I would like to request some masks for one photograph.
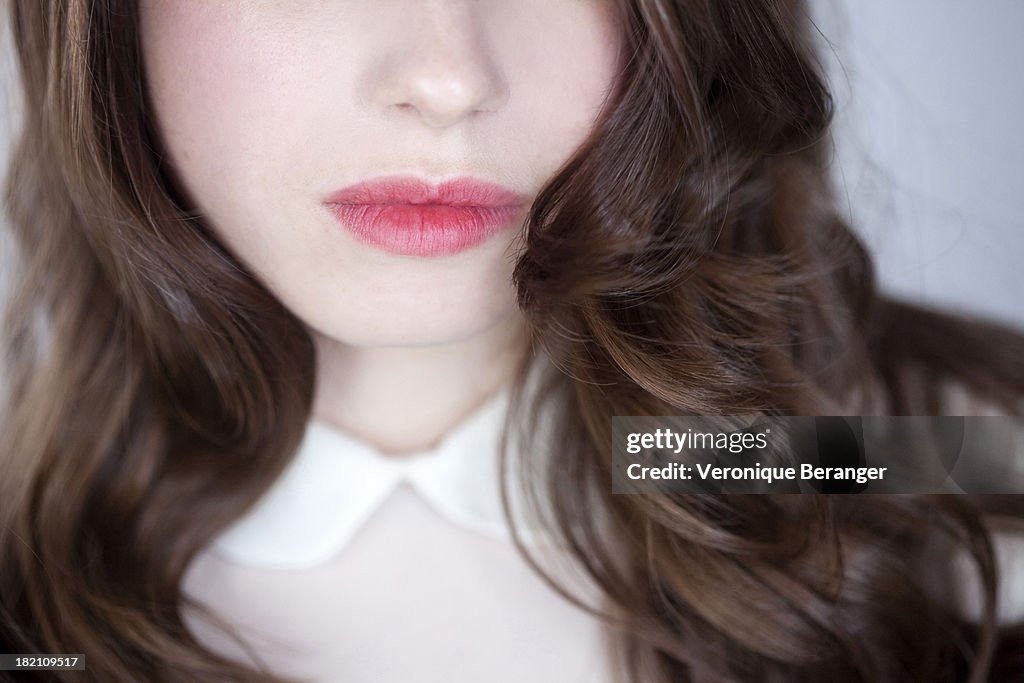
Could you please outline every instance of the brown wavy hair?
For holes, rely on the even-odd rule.
[[[708,414],[942,414],[951,382],[1015,415],[1024,391],[1024,339],[1006,328],[898,303],[878,293],[867,253],[836,213],[827,180],[831,102],[817,63],[804,4],[795,0],[632,0],[621,4],[629,62],[592,136],[539,195],[529,216],[527,246],[515,272],[520,304],[533,326],[533,350],[553,361],[538,400],[514,408],[533,420],[557,413],[552,459],[533,488],[550,501],[550,523],[605,598],[597,608],[615,635],[622,672],[632,681],[1019,681],[1024,675],[1022,626],[996,625],[997,577],[991,527],[1024,518],[1024,507],[1015,496],[611,496],[608,445],[611,415]],[[284,681],[208,650],[184,625],[181,580],[191,559],[267,490],[293,455],[308,419],[317,363],[307,329],[190,212],[160,154],[142,75],[135,3],[119,0],[9,3],[25,95],[25,120],[8,179],[8,205],[20,265],[3,332],[5,381],[0,440],[0,649],[9,652],[85,652],[91,679],[106,681]],[[984,597],[981,619],[969,621],[955,606],[957,575],[950,560],[960,551],[972,559]],[[83,680],[74,674],[53,674],[45,680]]]

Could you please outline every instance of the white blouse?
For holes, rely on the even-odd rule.
[[[612,680],[601,622],[553,591],[522,559],[512,542],[502,514],[497,465],[500,434],[509,401],[504,391],[477,410],[433,449],[409,456],[385,456],[322,421],[311,421],[297,455],[257,506],[218,537],[189,567],[182,590],[232,623],[273,672],[313,682],[380,683],[418,681],[600,682]],[[202,641],[226,655],[252,663],[242,648],[216,631],[196,612],[186,611],[186,620]],[[545,541],[527,528],[526,538],[533,548]]]
[[[408,456],[386,456],[323,422],[311,421],[294,460],[252,510],[223,533],[191,564],[182,588],[189,595],[231,622],[273,672],[315,683],[463,682],[604,683],[613,679],[604,628],[597,619],[558,595],[526,564],[513,545],[502,514],[497,464],[500,435],[508,407],[508,394],[502,391],[455,428],[436,448]],[[1003,622],[1024,618],[1024,538],[999,533],[997,547],[1004,578],[998,607]],[[198,613],[186,611],[186,620],[201,640],[228,656],[253,663],[242,648],[213,628]],[[526,517],[517,520],[533,550],[552,551],[543,534],[532,530]],[[597,605],[596,592],[566,570],[558,577]],[[980,614],[980,597],[968,588],[962,608],[971,616]],[[961,563],[967,587],[977,582],[966,562]],[[521,497],[513,486],[513,510],[521,509]]]

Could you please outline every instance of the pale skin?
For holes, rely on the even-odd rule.
[[[168,158],[196,207],[224,243],[310,329],[319,354],[313,415],[393,455],[429,448],[511,377],[525,348],[527,333],[510,276],[523,238],[522,217],[489,241],[461,253],[439,257],[400,256],[374,249],[341,230],[319,201],[327,193],[378,175],[412,174],[435,181],[466,175],[501,184],[532,199],[587,137],[615,80],[620,63],[616,17],[611,0],[259,0],[142,0],[140,26],[147,86]]]

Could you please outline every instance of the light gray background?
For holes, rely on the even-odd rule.
[[[881,279],[886,288],[912,300],[971,310],[1024,326],[1024,181],[1024,133],[1020,132],[1024,111],[1024,3],[1019,0],[843,0],[812,0],[821,28],[833,45],[834,54],[826,53],[837,104],[835,177],[846,198],[845,214],[852,220],[876,256]]]
[[[842,210],[874,252],[883,286],[911,300],[973,311],[1024,326],[1024,215],[1024,182],[1020,181],[1024,157],[1024,139],[1019,122],[1024,111],[1024,3],[1019,0],[979,0],[971,3],[948,0],[809,0],[829,47],[823,55],[832,77],[838,111],[833,169],[843,202]],[[3,86],[0,90],[0,156],[5,154],[13,128],[10,101],[14,91],[5,31],[0,70]]]

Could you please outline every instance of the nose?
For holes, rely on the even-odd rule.
[[[474,8],[478,3],[456,0],[434,2],[418,0],[406,6],[412,11],[390,35],[391,49],[382,55],[367,85],[371,102],[375,107],[412,113],[425,125],[438,129],[448,128],[479,114],[498,111],[508,99],[508,85],[483,29],[484,19]]]

